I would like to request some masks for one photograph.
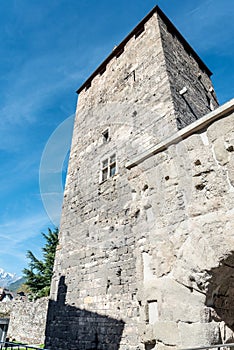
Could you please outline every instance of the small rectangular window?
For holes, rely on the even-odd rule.
[[[116,155],[114,154],[102,161],[101,166],[101,180],[102,182],[115,175],[117,171],[116,164]]]

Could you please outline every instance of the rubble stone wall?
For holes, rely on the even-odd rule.
[[[29,344],[43,344],[45,339],[45,332],[47,313],[48,302],[48,298],[41,298],[34,302],[23,300],[14,300],[0,303],[0,313],[2,318],[10,318],[9,327],[7,333],[7,337],[11,340],[15,339],[17,341]]]

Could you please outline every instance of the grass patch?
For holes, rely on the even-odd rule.
[[[0,349],[3,350],[29,350],[44,349],[44,344],[35,345],[34,347],[30,347],[27,345],[22,343],[16,342],[18,341],[14,341],[10,343],[6,343],[7,346],[1,346]]]

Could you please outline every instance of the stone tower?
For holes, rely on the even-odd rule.
[[[78,90],[79,95],[65,192],[60,234],[60,242],[57,250],[46,334],[46,346],[51,349],[88,350],[94,349],[113,350],[149,350],[173,346],[180,347],[200,345],[220,341],[220,327],[212,315],[213,293],[217,283],[215,270],[229,255],[232,242],[230,217],[233,205],[232,180],[227,168],[233,148],[231,139],[224,140],[224,132],[232,127],[233,123],[214,125],[216,119],[231,113],[233,104],[219,108],[210,78],[211,72],[161,10],[156,6],[111,53]],[[219,237],[225,234],[225,242]],[[212,275],[212,284],[207,282]]]

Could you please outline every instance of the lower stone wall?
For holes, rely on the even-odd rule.
[[[48,304],[48,298],[41,298],[34,302],[32,302],[25,300],[16,300],[5,302],[0,302],[0,312],[1,318],[10,318],[9,326],[7,334],[7,338],[11,340],[15,339],[17,341],[29,344],[40,344],[44,343],[45,333],[46,320]]]
[[[233,252],[234,242],[234,138],[234,114],[226,109],[225,114],[208,125],[204,123],[212,114],[200,120],[200,132],[195,129],[195,124],[191,126],[193,134],[179,139],[175,143],[156,153],[146,159],[131,167],[128,176],[134,197],[130,207],[139,209],[138,221],[133,228],[137,243],[135,251],[137,264],[137,298],[139,302],[142,323],[138,322],[142,345],[141,350],[155,349],[159,350],[175,348],[181,349],[223,343],[231,343],[234,338],[234,316],[233,312],[234,288],[234,256]],[[213,114],[220,113],[218,109]]]

